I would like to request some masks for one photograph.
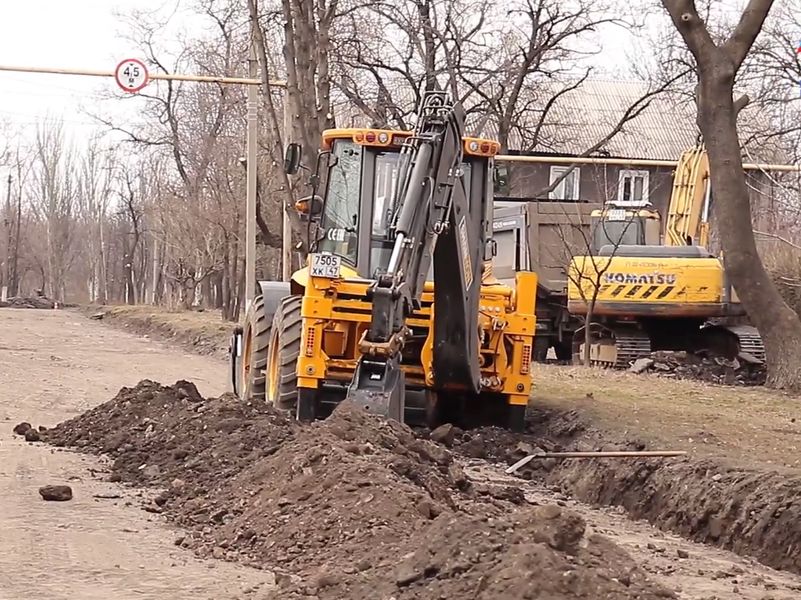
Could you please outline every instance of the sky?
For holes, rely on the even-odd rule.
[[[124,58],[140,56],[135,45],[126,39],[125,23],[117,15],[137,9],[149,11],[160,10],[165,14],[171,14],[177,0],[28,0],[22,1],[0,0],[0,65],[69,68],[112,71],[118,62]],[[67,75],[27,74],[0,71],[0,122],[9,122],[29,138],[33,138],[37,121],[47,116],[62,118],[69,134],[77,144],[101,127],[87,112],[112,116],[118,122],[134,128],[139,121],[136,98],[100,98],[97,93],[118,91],[112,78],[83,77]],[[603,33],[603,53],[597,59],[601,69],[627,62],[626,49],[631,49],[630,42],[618,27]]]
[[[139,53],[124,38],[121,24],[114,15],[115,10],[126,11],[134,8],[158,8],[165,0],[29,0],[22,2],[0,0],[0,65],[74,68],[112,71],[120,59]],[[47,115],[60,116],[71,130],[78,132],[91,130],[97,124],[81,110],[94,104],[93,109],[115,110],[114,104],[122,104],[119,100],[104,100],[99,107],[96,92],[116,89],[114,79],[63,75],[13,73],[0,71],[0,118],[23,128],[33,128],[37,120]]]

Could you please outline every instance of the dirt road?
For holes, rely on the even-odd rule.
[[[271,574],[219,561],[201,561],[173,544],[179,533],[168,528],[161,518],[149,515],[138,508],[134,491],[94,479],[89,470],[99,466],[94,458],[22,442],[11,434],[12,427],[21,420],[48,427],[109,399],[120,387],[137,383],[143,377],[171,383],[180,378],[193,380],[203,394],[216,394],[225,390],[225,364],[213,359],[186,355],[159,344],[111,329],[75,313],[59,311],[0,309],[0,600],[17,600],[35,595],[53,599],[157,599],[161,600],[257,598],[271,585]],[[48,483],[67,483],[73,487],[75,500],[65,503],[43,503],[36,490]],[[120,495],[121,499],[95,498],[99,495]]]
[[[271,573],[214,560],[202,561],[173,543],[182,533],[169,528],[162,517],[142,512],[136,490],[109,483],[92,476],[92,469],[103,467],[95,458],[20,441],[10,433],[13,425],[22,420],[49,427],[111,398],[121,386],[132,386],[144,377],[170,384],[179,379],[193,380],[204,395],[217,394],[225,390],[225,364],[216,359],[185,355],[163,345],[118,331],[70,312],[0,309],[0,542],[0,600],[17,600],[35,593],[52,599],[149,598],[164,600],[191,598],[209,599],[246,598],[263,600],[271,595],[275,580]],[[500,468],[480,461],[465,466],[473,479],[521,486],[530,502],[541,504],[561,503],[580,513],[590,530],[608,536],[624,547],[650,576],[686,600],[790,600],[801,595],[801,577],[770,569],[730,553],[667,535],[643,523],[632,522],[621,511],[592,509],[529,482],[504,477]],[[50,483],[69,483],[75,491],[75,499],[67,503],[45,503],[37,495],[38,486]]]

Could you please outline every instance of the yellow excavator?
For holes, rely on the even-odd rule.
[[[585,328],[589,328],[590,360],[594,364],[626,368],[635,360],[655,350],[679,350],[708,353],[730,359],[746,353],[758,361],[764,361],[765,351],[757,329],[746,325],[729,325],[730,320],[745,317],[745,312],[726,275],[722,260],[708,252],[711,195],[708,155],[701,145],[683,153],[676,167],[665,229],[662,237],[660,215],[645,201],[611,201],[591,215],[591,253],[574,257],[569,265],[568,290],[568,312],[586,317],[591,312],[593,317],[573,337],[573,360],[582,360],[587,338]]]
[[[295,206],[309,223],[311,249],[306,266],[293,275],[290,283],[264,281],[232,343],[231,371],[234,388],[240,397],[272,403],[305,421],[326,416],[336,404],[347,398],[373,413],[401,421],[497,423],[521,430],[531,387],[530,367],[535,329],[536,273],[517,272],[513,286],[500,284],[492,276],[493,157],[499,150],[498,142],[464,136],[464,109],[440,91],[424,93],[414,131],[374,129],[339,129],[324,131],[313,182],[324,180],[322,196],[313,192]],[[290,143],[283,167],[290,175],[299,172],[301,149]]]

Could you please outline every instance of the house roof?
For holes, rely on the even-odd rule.
[[[649,92],[649,83],[637,81],[613,81],[596,79],[583,81],[576,89],[562,93],[551,108],[538,134],[534,134],[544,105],[567,86],[564,82],[544,82],[526,91],[520,103],[528,108],[516,117],[517,126],[510,132],[508,150],[514,153],[564,155],[580,155],[609,135],[629,108]],[[677,160],[682,153],[699,142],[695,103],[686,95],[663,92],[650,98],[649,104],[635,117],[627,121],[615,135],[593,154],[618,158],[654,160]],[[464,103],[468,113],[467,134],[498,139],[497,121],[476,108],[469,97]],[[741,139],[747,139],[747,131],[764,124],[748,108],[739,119]],[[344,103],[341,116],[352,126],[364,124],[364,115],[358,116],[351,103]],[[750,146],[749,151],[766,159],[768,148]],[[404,107],[406,115],[414,110],[410,92],[406,89],[409,100]]]
[[[649,91],[647,84],[639,82],[588,80],[576,89],[563,94],[551,109],[538,137],[539,143],[531,148],[531,136],[541,113],[533,110],[521,119],[521,125],[512,131],[509,140],[509,150],[566,155],[580,155],[605,138],[614,130],[625,113]],[[698,139],[698,130],[695,124],[695,109],[686,100],[663,93],[651,98],[650,104],[635,117],[623,124],[622,129],[595,153],[617,158],[676,160],[683,151],[695,145]],[[498,134],[496,124],[489,122],[485,134],[491,137]],[[546,90],[540,94],[546,101],[557,91]]]

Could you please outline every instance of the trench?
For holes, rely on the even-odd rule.
[[[651,459],[544,460],[534,461],[519,471],[519,476],[540,482],[593,507],[620,506],[631,519],[643,519],[664,531],[753,558],[770,567],[801,574],[801,478],[776,471],[750,469],[725,465],[713,460],[689,456],[681,458]],[[642,441],[615,440],[592,428],[575,412],[536,410],[533,415],[530,434],[515,438],[496,431],[495,449],[503,453],[495,456],[511,463],[525,455],[529,445],[547,450],[650,450]]]

